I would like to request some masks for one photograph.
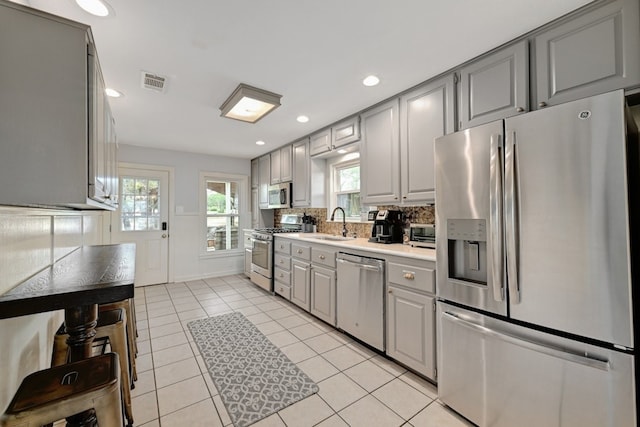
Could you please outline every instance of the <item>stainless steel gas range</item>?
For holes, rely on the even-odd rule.
[[[282,233],[301,232],[302,217],[297,214],[284,214],[281,219],[279,227],[256,229],[251,234],[252,249],[251,258],[251,269],[250,278],[253,283],[270,292],[273,292],[273,238],[274,234]]]

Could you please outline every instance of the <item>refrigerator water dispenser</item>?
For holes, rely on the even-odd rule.
[[[486,227],[486,220],[480,219],[448,219],[447,224],[448,254],[449,266],[449,278],[487,286],[487,250]]]

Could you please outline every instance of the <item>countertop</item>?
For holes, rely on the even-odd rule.
[[[347,238],[344,240],[326,240],[333,238],[344,239],[334,235],[319,233],[279,233],[276,237],[332,246],[347,250],[350,248],[374,253],[399,256],[410,258],[435,262],[436,260],[436,251],[433,249],[413,247],[399,243],[391,244],[385,244],[369,242],[367,238]]]
[[[0,319],[81,306],[119,301],[134,297],[135,255],[135,244],[120,244],[115,245],[84,246],[77,249],[29,279],[19,284],[4,294],[0,295]]]

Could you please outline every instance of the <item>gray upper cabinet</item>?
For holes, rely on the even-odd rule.
[[[104,95],[104,85],[91,31],[88,26],[9,2],[1,2],[0,7],[0,50],[2,57],[0,76],[0,180],[0,205],[34,205],[83,209],[114,209],[117,203],[117,164],[115,127],[107,99]]]
[[[352,144],[360,140],[360,116],[354,116],[323,130],[320,131],[310,136],[310,155],[313,157],[330,157],[336,149]]]
[[[293,152],[293,173],[292,196],[292,207],[307,207],[311,205],[310,196],[311,187],[310,172],[309,139],[305,139],[292,144]]]
[[[399,100],[395,99],[378,106],[361,114],[361,120],[363,143],[361,150],[361,195],[362,203],[375,205],[400,202],[400,182],[399,117]]]
[[[331,150],[331,128],[327,128],[314,134],[310,136],[310,155],[315,156],[327,153]]]
[[[259,185],[259,168],[258,159],[256,158],[251,160],[251,188],[257,188]]]
[[[286,145],[280,149],[280,182],[287,182],[292,181],[293,177],[292,158],[292,145]]]
[[[325,170],[326,164],[325,160],[313,159],[310,158],[310,148],[309,139],[305,138],[292,144],[293,167],[292,202],[292,207],[315,207],[320,208],[326,206],[325,195]]]
[[[569,101],[621,88],[631,87],[640,83],[640,29],[639,4],[638,0],[619,0],[603,6],[542,33],[535,37],[535,71],[536,99],[534,104],[537,108]]]
[[[464,129],[488,122],[522,113],[528,110],[529,101],[528,58],[528,41],[524,40],[473,62],[464,67],[460,71],[460,93],[459,128]]]
[[[270,183],[275,184],[287,182],[291,181],[293,177],[292,166],[292,145],[287,145],[270,153]]]
[[[258,198],[258,205],[260,209],[267,209],[269,204],[268,195],[268,189],[270,184],[271,164],[271,159],[269,154],[261,156],[258,160],[259,166],[259,175]]]
[[[400,100],[400,162],[402,203],[435,200],[434,143],[435,138],[454,131],[455,124],[454,81],[454,74],[431,82],[402,96]]]
[[[332,126],[331,139],[331,150],[336,149],[360,140],[360,116],[355,116]]]

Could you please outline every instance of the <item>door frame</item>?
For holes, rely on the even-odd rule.
[[[174,240],[172,237],[172,228],[175,218],[175,202],[174,198],[175,190],[175,184],[174,180],[175,174],[175,168],[170,166],[166,166],[138,163],[118,162],[118,192],[120,187],[120,168],[160,171],[168,173],[168,193],[167,197],[168,209],[168,224],[169,222],[168,233],[169,237],[168,242],[167,277],[167,283],[174,283]],[[108,226],[109,237],[108,241],[115,244],[111,228],[114,220],[119,220],[113,216],[119,211],[112,211],[110,214],[109,228]]]

